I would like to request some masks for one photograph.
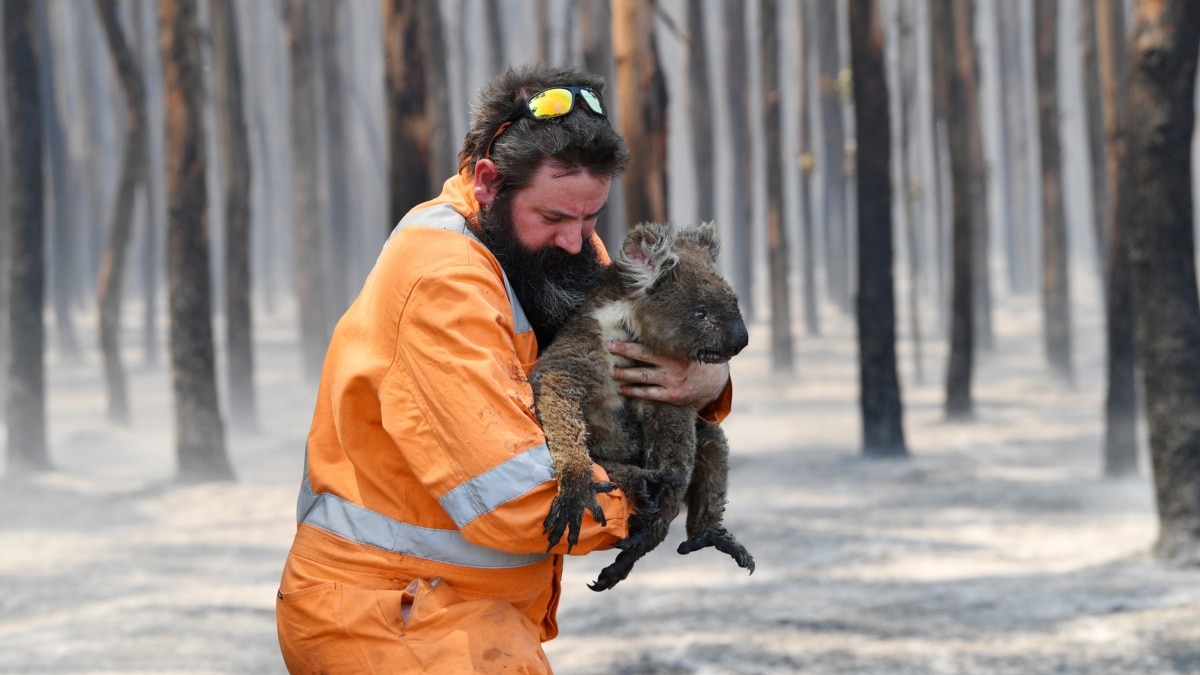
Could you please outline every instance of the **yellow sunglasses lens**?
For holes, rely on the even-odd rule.
[[[537,94],[528,101],[528,108],[536,119],[545,119],[564,115],[572,110],[574,103],[574,93],[564,88],[547,89]]]

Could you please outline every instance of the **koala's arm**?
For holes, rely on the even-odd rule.
[[[401,456],[396,462],[397,470],[409,472],[424,486],[426,494],[404,497],[409,500],[435,503],[447,512],[446,529],[458,529],[469,543],[515,553],[546,553],[547,543],[542,524],[558,491],[548,447],[534,410],[534,398],[513,332],[505,287],[490,270],[466,266],[446,268],[414,285],[401,320],[395,356],[380,390],[381,410],[362,413],[383,415],[383,428],[389,431],[389,416],[406,416],[405,424],[398,424],[391,440]],[[586,516],[573,554],[608,548],[628,535],[628,503],[623,493],[616,491],[597,496],[607,517],[604,525]],[[567,542],[563,541],[551,552],[566,553]],[[595,466],[597,481],[608,478]]]

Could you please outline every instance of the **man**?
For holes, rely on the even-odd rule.
[[[541,642],[553,638],[566,540],[549,552],[542,524],[558,487],[526,379],[538,352],[579,304],[607,256],[593,228],[607,201],[611,181],[628,164],[628,149],[605,115],[600,79],[577,71],[540,67],[504,72],[482,92],[459,157],[460,173],[446,181],[440,196],[409,211],[389,238],[360,294],[339,322],[329,345],[308,440],[295,540],[285,566],[277,601],[278,631],[285,662],[291,672],[549,672]],[[629,342],[610,347],[647,365],[615,371],[626,394],[692,406],[711,420],[726,415],[730,397],[727,366],[679,362],[658,357]],[[629,498],[618,490],[597,496],[606,517],[603,524],[586,515],[574,554],[609,548],[628,534]],[[597,482],[608,479],[601,467],[593,466]]]

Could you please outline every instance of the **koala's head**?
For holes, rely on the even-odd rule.
[[[643,223],[631,229],[614,264],[619,273],[640,341],[654,352],[688,360],[717,363],[729,360],[748,344],[748,334],[735,293],[718,271],[719,244],[714,225],[710,222],[682,229],[671,224]]]

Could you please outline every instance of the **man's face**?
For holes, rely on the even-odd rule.
[[[479,213],[481,238],[501,263],[536,333],[540,347],[545,347],[569,316],[577,310],[602,268],[588,239],[593,234],[599,213],[607,201],[611,178],[595,177],[584,171],[565,171],[560,167],[544,165],[528,186],[513,194],[500,196]]]

